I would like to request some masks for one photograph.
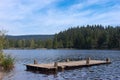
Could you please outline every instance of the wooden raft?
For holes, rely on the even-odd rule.
[[[75,61],[71,61],[67,60],[67,62],[58,62],[47,64],[37,64],[35,61],[34,64],[27,64],[26,67],[28,71],[36,71],[34,72],[38,71],[36,72],[47,73],[55,73],[59,71],[64,71],[65,70],[78,68],[83,67],[87,67],[96,65],[105,64],[110,64],[111,63],[110,59],[106,59],[106,61],[96,60],[90,60],[90,58],[86,59],[88,60]]]

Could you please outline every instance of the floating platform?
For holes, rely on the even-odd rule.
[[[105,64],[109,64],[112,62],[108,59],[105,60],[107,61],[97,60],[90,60],[90,58],[86,59],[88,60],[75,61],[71,61],[67,60],[67,62],[58,62],[47,64],[37,64],[36,62],[33,64],[27,64],[26,67],[28,71],[38,72],[43,73],[47,73],[45,74],[50,73],[55,73],[59,71],[62,71],[72,69],[83,67],[87,67],[97,65]]]

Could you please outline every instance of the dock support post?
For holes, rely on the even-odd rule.
[[[109,63],[110,62],[110,58],[106,58],[106,62]]]
[[[67,59],[66,62],[69,62],[71,60]]]
[[[34,64],[38,64],[37,60],[34,59]]]
[[[86,59],[86,64],[89,65],[90,61],[90,57]]]
[[[63,66],[60,67],[62,72],[63,72],[65,67]]]
[[[58,67],[58,62],[55,62],[54,65],[54,67]]]
[[[54,65],[55,69],[55,73],[57,73],[58,69],[58,62],[55,62]]]
[[[64,70],[64,65],[62,68],[62,73]]]

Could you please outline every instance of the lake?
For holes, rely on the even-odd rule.
[[[4,80],[120,80],[120,51],[114,50],[65,50],[63,49],[59,50],[49,49],[47,50],[5,50],[3,51],[7,54],[9,54],[15,58],[15,67],[11,72],[7,73],[3,79]],[[59,72],[55,75],[51,75],[36,73],[31,72],[27,71],[26,70],[26,66],[23,64],[29,64],[33,63],[33,62],[35,58],[38,62],[39,63],[49,63],[57,61],[60,62],[64,61],[68,58],[75,61],[85,59],[87,57],[91,57],[92,59],[96,59],[105,60],[106,58],[110,58],[112,62],[112,64],[106,65],[93,66],[85,68],[80,68],[72,70],[66,70],[63,72]]]

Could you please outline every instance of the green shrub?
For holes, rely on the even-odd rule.
[[[0,50],[0,65],[4,59],[3,51],[2,53]]]
[[[5,42],[5,35],[6,31],[4,30],[0,30],[0,67],[1,67],[5,68],[3,69],[7,71],[7,70],[11,70],[13,68],[14,64],[14,59],[9,55],[5,55],[3,52],[3,50]]]
[[[3,59],[1,64],[5,71],[10,71],[14,66],[14,58],[13,58],[9,55],[4,55],[4,59]]]

